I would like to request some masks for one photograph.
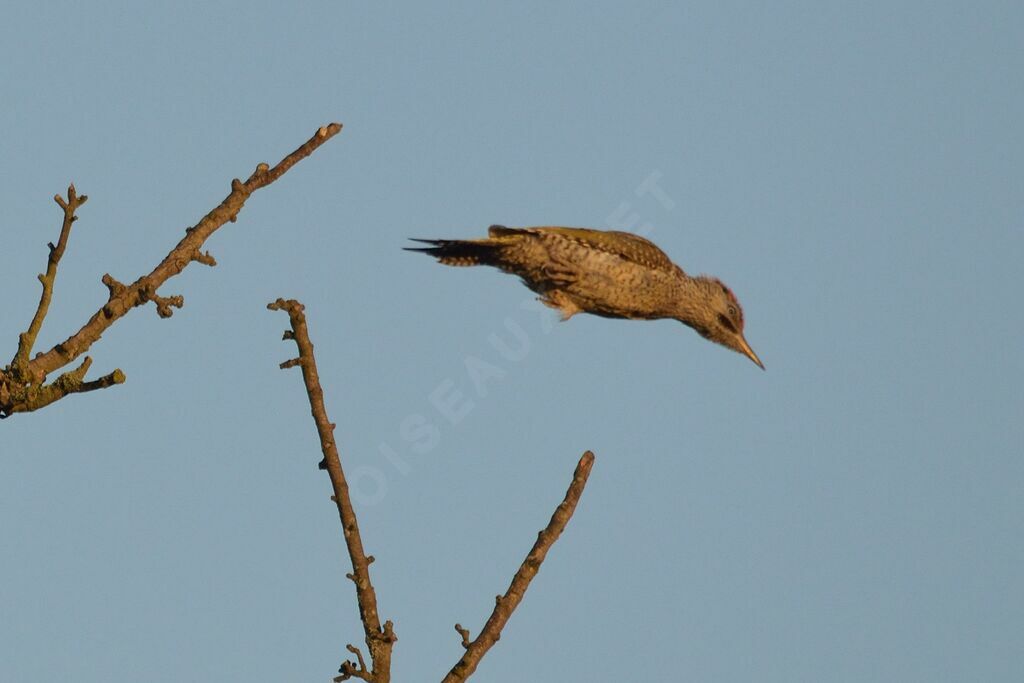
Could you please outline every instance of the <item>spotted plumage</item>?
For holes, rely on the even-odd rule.
[[[733,292],[717,278],[705,276],[689,276],[660,249],[647,239],[627,232],[560,227],[511,228],[496,225],[490,227],[487,238],[468,240],[415,240],[431,246],[408,249],[436,257],[443,264],[454,266],[488,265],[518,276],[547,305],[560,311],[565,321],[580,311],[612,318],[643,319],[675,318],[693,328],[706,338],[744,355],[763,368],[761,362],[745,340],[742,308]]]

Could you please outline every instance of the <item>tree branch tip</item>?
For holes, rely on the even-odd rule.
[[[367,561],[367,565],[370,565],[374,563],[376,558],[372,555],[368,555],[366,558]]]
[[[455,623],[455,630],[461,637],[461,644],[464,649],[468,649],[471,643],[470,638],[470,630],[463,628],[460,623]]]
[[[350,580],[354,583],[356,582],[356,578],[354,574],[349,572],[345,574],[345,577]],[[333,500],[333,495],[332,498]]]
[[[294,332],[291,330],[285,330],[282,337],[282,340],[286,341],[295,339]]]
[[[84,204],[88,199],[87,195],[78,196],[75,188],[72,182],[68,188],[66,201],[59,193],[54,196],[54,200],[60,207],[66,211],[70,208],[74,209]]]
[[[267,172],[271,168],[266,162],[262,162],[257,165],[256,169],[255,174],[262,174]]]
[[[318,129],[317,134],[318,137],[323,138],[337,133],[343,128],[343,124],[335,122],[333,122]]]
[[[294,358],[283,362],[279,364],[280,369],[287,369],[301,365],[301,358]]]
[[[233,178],[231,182],[231,188],[233,192],[240,192],[244,191],[244,186],[242,182],[239,178]]]
[[[290,314],[299,314],[304,312],[304,306],[299,301],[292,299],[284,299],[280,297],[266,306],[270,310],[279,310],[284,311]]]

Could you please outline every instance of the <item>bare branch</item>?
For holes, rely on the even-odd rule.
[[[594,462],[594,454],[587,450],[578,463],[564,499],[556,509],[547,527],[539,533],[537,540],[512,580],[509,588],[503,596],[497,596],[495,608],[477,638],[467,644],[469,631],[456,624],[456,629],[462,637],[466,651],[460,660],[443,679],[443,683],[457,683],[467,680],[475,671],[481,659],[498,640],[502,630],[510,617],[523,598],[530,583],[538,571],[548,551],[561,534],[574,512],[585,486]]]
[[[57,244],[49,243],[49,253],[46,272],[38,276],[42,286],[42,292],[37,309],[26,331],[19,336],[18,349],[10,367],[15,380],[24,383],[41,384],[41,379],[30,377],[29,357],[40,331],[51,301],[59,263],[66,249],[72,225],[77,219],[76,210],[87,201],[88,197],[84,195],[79,196],[73,184],[67,190],[67,200],[56,194],[54,199],[63,211],[64,215],[61,229]]]
[[[349,494],[349,489],[333,434],[335,426],[327,415],[315,360],[313,345],[309,337],[303,306],[299,301],[279,299],[267,306],[271,310],[281,310],[289,315],[291,326],[290,335],[286,331],[285,338],[294,340],[299,350],[299,357],[281,364],[282,369],[297,366],[301,368],[312,415],[319,435],[323,457],[319,467],[326,470],[330,478],[334,493],[332,497],[337,506],[353,571],[347,575],[355,585],[358,606],[371,659],[371,669],[367,669],[360,652],[350,645],[348,650],[357,654],[358,664],[348,661],[341,664],[339,681],[354,677],[375,683],[389,683],[390,677],[391,651],[396,638],[391,620],[381,626],[375,591],[370,579],[369,566],[373,558],[365,554],[354,509]]]
[[[212,267],[216,262],[210,254],[200,250],[206,240],[228,221],[233,222],[251,194],[276,180],[298,162],[308,156],[341,130],[341,124],[333,123],[319,129],[311,138],[273,167],[261,162],[246,181],[233,180],[229,195],[194,226],[187,229],[185,236],[151,272],[127,286],[107,275],[102,278],[109,291],[108,300],[77,332],[49,350],[29,359],[50,303],[58,263],[63,255],[77,208],[86,201],[85,195],[78,196],[73,185],[69,187],[67,200],[58,195],[55,199],[64,212],[64,220],[57,246],[52,245],[46,274],[40,276],[43,292],[37,311],[26,332],[20,335],[18,350],[12,363],[0,371],[0,419],[14,413],[36,410],[68,394],[99,388],[124,381],[124,374],[118,369],[106,378],[92,382],[81,382],[73,389],[44,385],[47,375],[67,365],[83,354],[119,319],[133,308],[153,301],[160,317],[168,317],[184,304],[181,296],[160,296],[157,291],[169,279],[179,274],[193,261]]]
[[[93,362],[90,357],[86,356],[81,364],[74,370],[63,373],[53,382],[45,386],[29,385],[23,391],[23,400],[14,404],[11,413],[0,412],[0,419],[4,419],[14,412],[25,412],[30,409],[25,406],[32,406],[31,410],[36,410],[46,406],[70,394],[87,392],[105,388],[125,382],[125,377],[122,371],[118,369],[95,380],[84,382],[84,376]],[[5,403],[4,385],[0,384],[0,404]]]

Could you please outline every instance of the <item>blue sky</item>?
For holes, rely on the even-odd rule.
[[[121,367],[128,382],[0,425],[0,670],[6,680],[327,680],[361,633],[337,520],[298,372],[275,367],[295,351],[279,339],[288,319],[263,307],[279,295],[305,301],[327,400],[351,477],[383,616],[396,621],[395,680],[438,680],[461,654],[455,621],[477,631],[562,495],[581,452],[592,448],[598,460],[578,511],[475,680],[914,681],[1019,681],[1024,673],[1024,435],[1023,284],[1024,12],[1018,3],[445,3],[179,3],[162,7],[103,2],[12,7],[0,27],[4,289],[0,321],[10,357],[34,309],[48,241],[56,239],[60,215],[51,198],[71,181],[86,195],[40,342],[46,349],[75,330],[105,300],[102,273],[130,281],[150,268],[259,161],[275,162],[330,120],[346,124],[342,134],[248,203],[240,217],[206,243],[221,265],[190,268],[161,291],[187,300],[170,321],[135,310],[90,350],[96,375]],[[401,250],[407,237],[476,237],[490,224],[620,227],[644,231],[687,271],[721,276],[744,303],[749,339],[768,372],[669,321],[638,323],[579,316],[560,325],[530,309],[531,294],[512,278],[486,269],[448,269]],[[418,424],[432,428],[429,441],[409,438]],[[461,408],[454,418],[437,407],[448,399]]]

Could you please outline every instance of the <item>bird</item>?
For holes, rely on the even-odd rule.
[[[717,278],[705,275],[690,276],[653,243],[641,236],[624,231],[566,227],[511,227],[491,225],[487,237],[479,239],[410,239],[429,246],[404,248],[435,257],[440,263],[451,266],[491,266],[519,277],[527,287],[538,294],[540,302],[559,311],[564,322],[578,313],[588,313],[604,317],[636,320],[675,319],[694,329],[702,337],[743,355],[763,369],[764,365],[745,339],[743,310],[733,291]]]

